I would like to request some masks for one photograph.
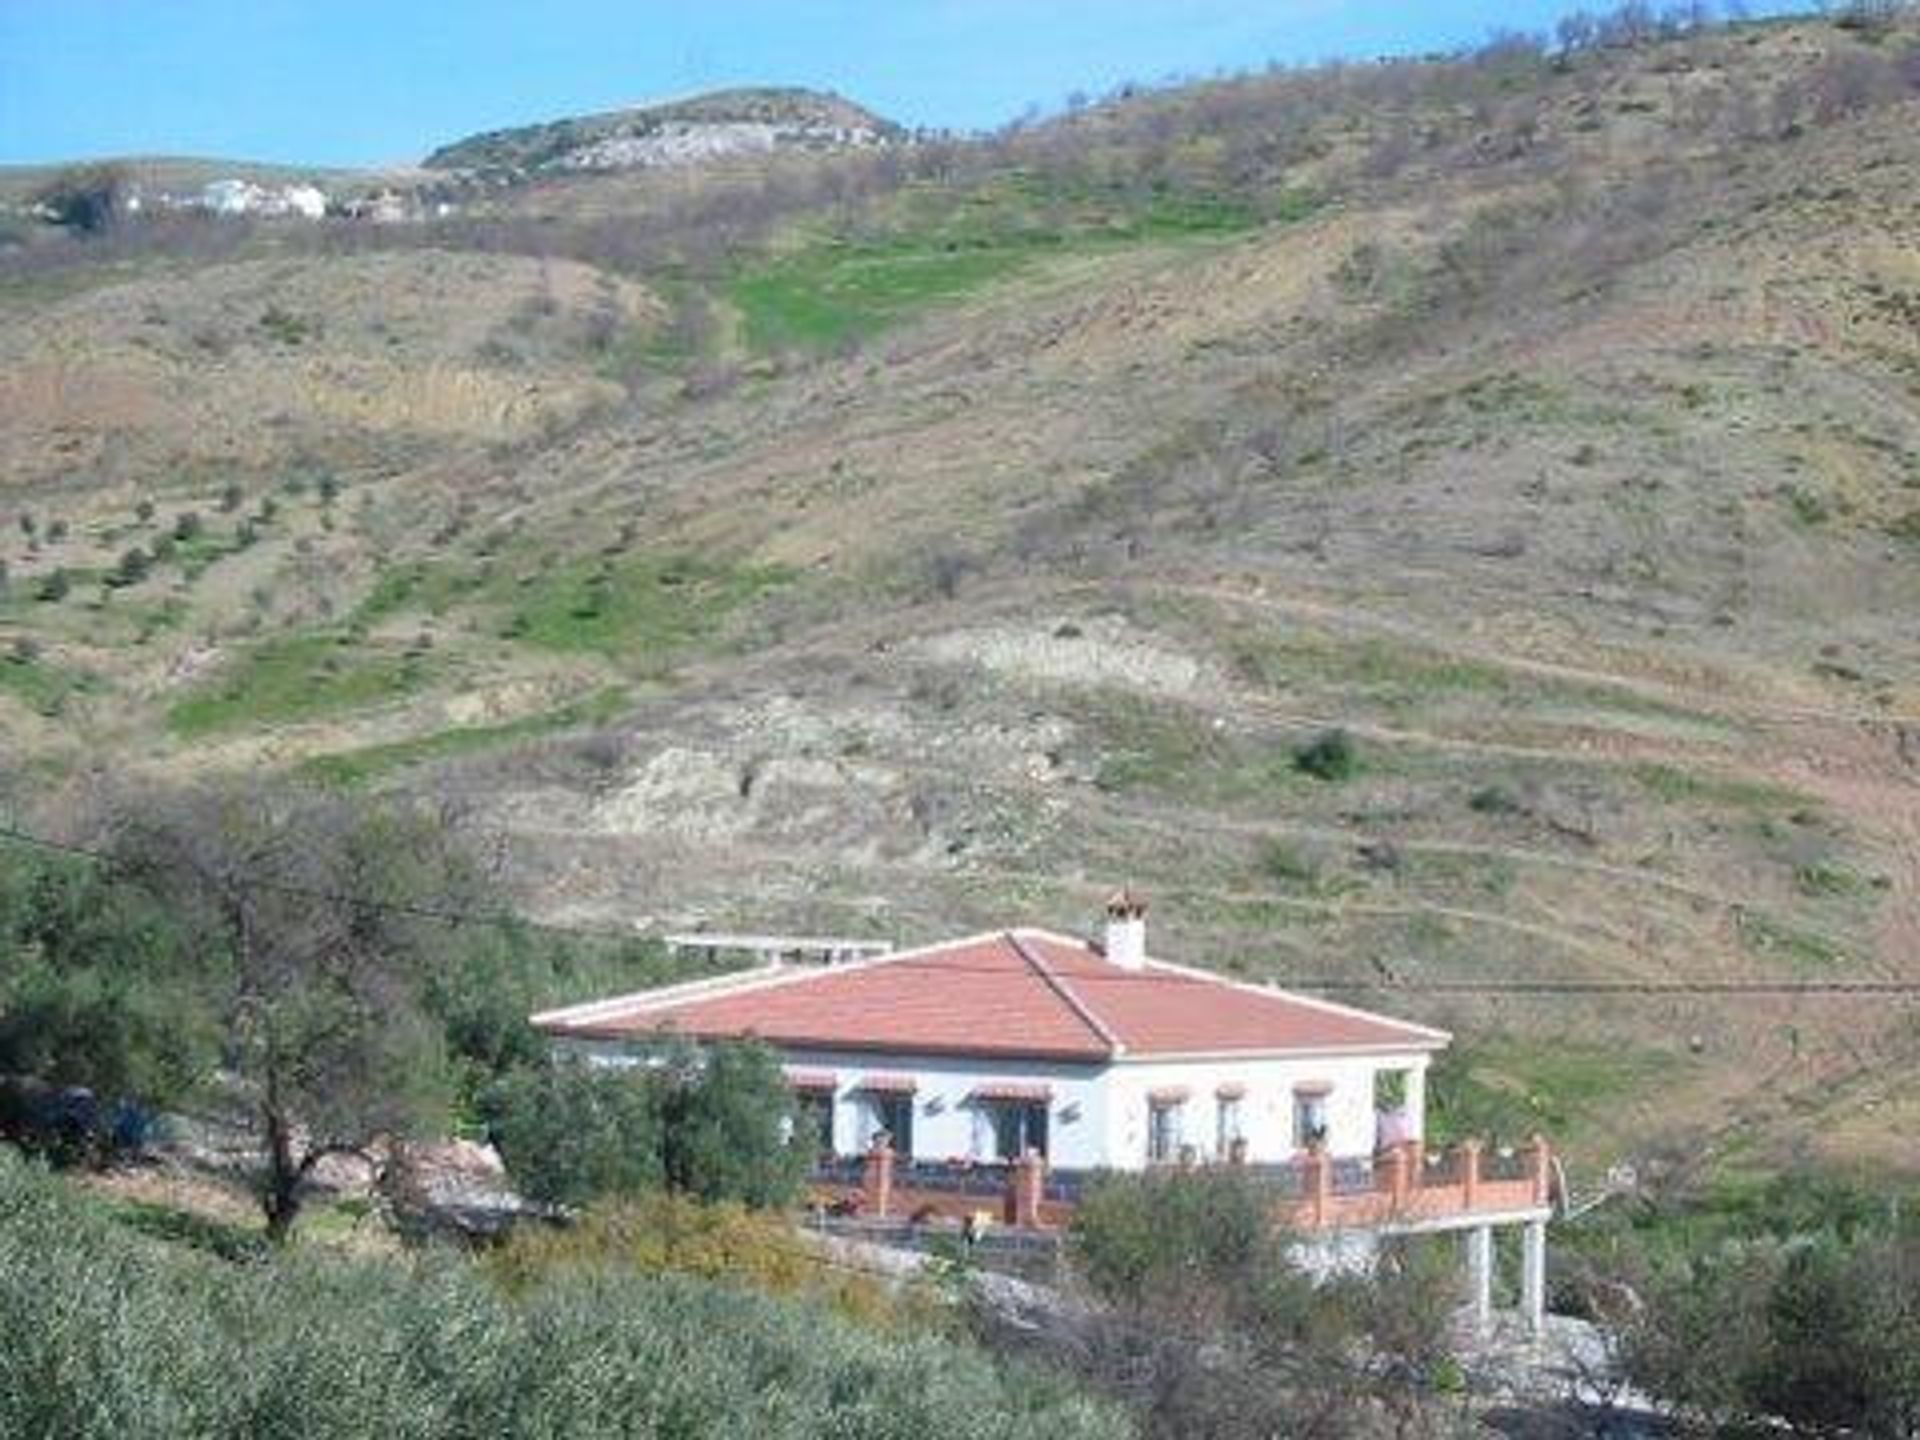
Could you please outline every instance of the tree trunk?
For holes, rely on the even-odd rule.
[[[289,1238],[301,1206],[301,1193],[304,1170],[294,1157],[290,1125],[276,1110],[268,1109],[264,1114],[267,1137],[267,1172],[262,1192],[262,1202],[268,1239],[276,1245],[284,1244]]]

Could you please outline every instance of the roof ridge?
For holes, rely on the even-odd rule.
[[[1067,1005],[1089,1030],[1109,1046],[1111,1054],[1116,1057],[1126,1054],[1126,1046],[1117,1034],[1080,998],[1063,977],[1056,973],[1046,961],[1023,941],[1017,932],[1009,930],[1004,933],[1006,939],[1025,962]]]

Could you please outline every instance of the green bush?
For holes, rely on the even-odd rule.
[[[1359,770],[1359,759],[1356,747],[1345,731],[1336,729],[1324,732],[1296,750],[1293,755],[1294,769],[1321,781],[1338,782],[1351,778]]]
[[[1089,1189],[1073,1220],[1072,1241],[1076,1267],[1100,1296],[1116,1304],[1132,1303],[1190,1286],[1221,1294],[1263,1273],[1292,1275],[1274,1216],[1274,1198],[1270,1188],[1235,1169],[1210,1169],[1191,1172],[1166,1171],[1106,1176]]]
[[[497,1083],[483,1101],[491,1135],[507,1164],[517,1188],[530,1198],[553,1204],[582,1205],[602,1196],[639,1193],[660,1188],[666,1178],[660,1152],[662,1124],[658,1088],[645,1072],[630,1068],[599,1067],[585,1061],[559,1060],[552,1064],[521,1069]]]
[[[1697,1251],[1642,1284],[1646,1305],[1627,1326],[1623,1351],[1631,1377],[1667,1402],[1735,1430],[1749,1425],[1755,1433],[1786,1423],[1794,1433],[1912,1436],[1920,1432],[1920,1313],[1912,1302],[1920,1290],[1920,1230],[1908,1223],[1848,1237],[1827,1229],[1785,1239],[1757,1238]]]
[[[1133,1400],[1151,1437],[1456,1433],[1458,1403],[1439,1384],[1456,1370],[1449,1353],[1447,1320],[1460,1291],[1456,1248],[1420,1240],[1381,1241],[1370,1271],[1346,1271],[1314,1280],[1276,1219],[1281,1198],[1270,1179],[1231,1168],[1108,1176],[1090,1189],[1074,1220],[1070,1256],[1075,1273],[1108,1307],[1100,1323],[1059,1359],[1089,1380]]]
[[[511,1073],[491,1087],[482,1100],[483,1113],[517,1187],[530,1197],[557,1204],[580,1205],[605,1196],[632,1195],[663,1187],[708,1202],[737,1202],[756,1208],[775,1208],[793,1201],[804,1173],[806,1152],[788,1141],[792,1100],[776,1059],[763,1047],[751,1044],[721,1044],[664,1053],[655,1064],[611,1067],[567,1057]]]
[[[515,1293],[502,1292],[468,1261],[436,1256],[414,1267],[296,1252],[267,1263],[237,1266],[125,1232],[54,1180],[0,1153],[0,1432],[16,1440],[276,1440],[325,1435],[331,1440],[454,1440],[458,1437],[678,1437],[682,1440],[957,1437],[961,1440],[1073,1440],[1126,1433],[1121,1417],[1054,1380],[996,1364],[978,1351],[924,1332],[884,1333],[845,1322],[820,1305],[774,1299],[692,1278],[563,1268]]]

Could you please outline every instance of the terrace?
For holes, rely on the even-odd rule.
[[[1554,1164],[1550,1145],[1537,1135],[1525,1147],[1490,1150],[1471,1138],[1443,1152],[1428,1152],[1421,1141],[1401,1142],[1370,1157],[1340,1158],[1313,1152],[1282,1164],[1234,1165],[1271,1189],[1276,1223],[1301,1237],[1304,1249],[1334,1255],[1321,1243],[1340,1235],[1462,1234],[1465,1238],[1468,1310],[1474,1327],[1484,1333],[1491,1324],[1495,1230],[1512,1226],[1521,1230],[1521,1308],[1532,1334],[1540,1335],[1545,1319],[1545,1225],[1552,1213]],[[1036,1151],[1012,1162],[930,1161],[897,1158],[883,1140],[862,1156],[824,1158],[812,1176],[815,1203],[822,1211],[872,1225],[969,1225],[983,1214],[1025,1235],[1062,1230],[1097,1171],[1050,1169]]]
[[[1466,1140],[1446,1151],[1429,1152],[1419,1141],[1397,1144],[1372,1157],[1340,1158],[1308,1153],[1286,1163],[1236,1166],[1272,1188],[1278,1223],[1298,1232],[1361,1230],[1399,1233],[1470,1228],[1481,1224],[1544,1218],[1551,1210],[1552,1155],[1546,1140],[1537,1137],[1523,1148],[1490,1151],[1478,1140]],[[906,1160],[880,1145],[861,1156],[823,1158],[810,1176],[817,1201],[828,1208],[872,1218],[961,1219],[984,1211],[1022,1229],[1064,1225],[1096,1171],[1051,1169],[1035,1153],[1014,1162]]]

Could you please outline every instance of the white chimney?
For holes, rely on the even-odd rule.
[[[1123,968],[1136,970],[1143,968],[1146,957],[1145,940],[1145,920],[1147,909],[1146,901],[1129,889],[1124,888],[1111,896],[1106,905],[1106,928],[1104,954],[1108,961]]]

